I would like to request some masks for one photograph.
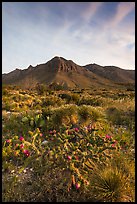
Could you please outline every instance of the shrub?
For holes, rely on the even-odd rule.
[[[69,125],[72,123],[70,122],[74,122],[74,117],[75,117],[77,121],[77,106],[75,105],[65,105],[67,106],[62,106],[59,108],[54,109],[52,110],[53,114],[52,117],[53,125],[54,123],[56,128],[61,126],[62,124]]]
[[[101,98],[95,97],[86,96],[86,97],[81,98],[81,100],[79,102],[80,105],[86,104],[85,105],[97,106],[101,106],[103,104],[103,100]]]
[[[9,140],[4,141],[3,148],[3,160],[4,174],[5,172],[5,162],[9,161],[9,164],[13,164],[18,165],[19,168],[16,171],[16,175],[20,176],[13,178],[13,182],[11,186],[12,190],[4,188],[5,194],[9,194],[9,199],[13,201],[14,200],[21,198],[24,192],[27,196],[26,189],[30,190],[28,185],[23,181],[21,174],[26,167],[33,168],[34,173],[32,174],[32,178],[29,182],[34,186],[31,189],[31,193],[24,200],[35,201],[33,200],[60,201],[68,200],[73,201],[80,201],[82,198],[86,200],[88,198],[82,196],[90,193],[88,186],[90,182],[89,177],[91,169],[93,170],[94,166],[93,164],[104,163],[106,159],[112,157],[112,152],[117,149],[111,146],[112,141],[110,137],[108,138],[105,136],[99,136],[97,132],[94,135],[94,130],[91,128],[87,129],[75,128],[72,129],[63,129],[58,132],[54,130],[49,132],[49,135],[43,136],[41,138],[41,133],[39,129],[37,129],[33,132],[29,131],[28,135],[29,141],[24,137],[20,137],[16,136],[9,141]],[[20,185],[20,183],[26,187],[20,192],[16,192],[16,186]],[[14,196],[9,193],[14,191]],[[11,170],[9,165],[8,167],[9,171]],[[92,198],[90,194],[88,199]],[[46,139],[46,144],[43,140]],[[18,198],[17,193],[19,196]]]
[[[78,105],[80,100],[80,96],[77,94],[72,94],[71,96],[71,100],[76,104]]]
[[[122,125],[127,127],[131,129],[132,129],[135,119],[134,115],[134,111],[127,110],[125,111],[117,109],[119,108],[114,107],[110,107],[106,109],[106,114],[108,121],[110,121],[115,125]]]
[[[68,103],[71,101],[71,95],[70,94],[62,93],[63,94],[59,94],[59,96],[61,99],[65,99],[67,104]]]
[[[123,90],[106,91],[102,94],[102,90],[90,90],[93,96],[90,96],[89,90],[84,90],[84,93],[78,90],[73,90],[73,93],[69,91],[46,91],[43,96],[29,90],[15,90],[16,86],[5,88],[10,92],[4,96],[2,101],[3,109],[7,106],[10,112],[2,111],[2,188],[3,202],[81,202],[102,202],[115,201],[119,202],[124,201],[130,202],[135,200],[135,163],[135,121],[133,92],[124,92],[124,96],[116,94],[123,93]],[[100,105],[105,107],[93,107]],[[104,99],[99,97],[104,95]],[[121,101],[119,97],[124,97]],[[14,102],[19,99],[18,103]],[[64,104],[65,103],[74,103],[72,104]],[[32,99],[34,103],[31,105]]]
[[[47,106],[59,106],[65,103],[64,102],[64,101],[59,98],[56,96],[47,96],[47,97],[43,99],[42,107]]]
[[[112,159],[112,160],[107,161],[104,165],[97,165],[94,169],[91,176],[91,192],[99,202],[126,202],[132,202],[134,199],[134,191],[135,187],[133,183],[134,183],[134,178],[131,168],[133,167],[129,166],[129,162],[125,161],[125,160],[124,156],[120,158],[117,154],[117,157]],[[132,165],[134,164],[132,161]]]
[[[43,95],[47,90],[47,89],[46,85],[42,84],[40,84],[38,83],[35,88],[35,90],[36,90],[38,95]]]
[[[97,121],[97,120],[103,116],[102,113],[95,108],[91,106],[85,105],[81,105],[83,106],[79,106],[78,112],[79,118],[79,122],[83,124],[87,124],[88,123]]]

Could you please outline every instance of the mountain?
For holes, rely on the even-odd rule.
[[[135,79],[135,71],[133,70],[128,70],[122,69],[118,67],[114,66],[101,66],[94,63],[95,64],[91,64],[84,66],[84,67],[88,69],[99,76],[100,76],[107,79],[117,83],[134,83]]]
[[[2,77],[2,83],[5,84],[13,84],[22,86],[25,88],[30,88],[34,87],[37,83],[43,84],[50,85],[53,83],[59,84],[65,87],[66,88],[82,88],[105,87],[117,87],[119,82],[119,84],[123,83],[129,83],[134,84],[135,82],[135,71],[133,70],[126,70],[113,66],[103,66],[105,67],[95,64],[91,64],[83,66],[78,65],[71,60],[67,60],[62,57],[57,56],[43,64],[40,64],[34,67],[31,65],[27,68],[23,70],[19,69],[15,69],[15,70],[7,74],[3,74]]]

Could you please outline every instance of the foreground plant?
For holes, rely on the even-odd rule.
[[[34,196],[38,200],[44,197],[51,189],[48,190],[49,187],[57,189],[52,193],[60,191],[62,187],[62,192],[69,195],[77,193],[77,197],[83,191],[85,195],[92,189],[92,198],[99,200],[104,199],[113,201],[120,197],[118,193],[119,189],[123,189],[124,182],[123,184],[121,180],[126,178],[114,168],[110,168],[106,166],[107,162],[113,159],[114,152],[121,152],[119,141],[117,141],[110,135],[102,135],[98,134],[98,129],[97,129],[91,125],[89,125],[85,127],[76,127],[66,128],[64,127],[57,131],[55,129],[51,129],[47,135],[42,134],[38,128],[33,132],[29,130],[28,136],[16,136],[11,139],[5,140],[3,144],[3,172],[6,173],[6,168],[9,171],[15,170],[16,173],[14,182],[17,186],[20,185],[20,175],[23,173],[24,169],[28,167],[33,169],[32,179],[35,184],[35,188],[30,190],[39,192],[39,196]],[[100,190],[100,197],[94,197],[99,189],[104,187],[103,196]],[[20,168],[16,169],[10,168],[10,165],[7,165],[7,160],[12,166],[17,166]],[[99,173],[99,166],[103,167],[102,174]],[[56,201],[62,199],[57,196],[61,196],[59,192],[59,195],[56,195]],[[57,171],[61,176],[58,181]],[[96,189],[91,188],[93,184],[96,186]],[[47,174],[51,175],[51,181],[50,180]],[[94,174],[94,176],[89,179],[89,177]],[[49,184],[47,187],[47,180]],[[50,186],[50,181],[52,184]],[[59,184],[58,182],[62,182]]]
[[[133,189],[135,189],[135,182],[132,170],[133,170],[133,163],[134,165],[133,161],[129,168],[129,160],[128,162],[126,157],[126,162],[123,157],[119,158],[118,157],[118,153],[111,161],[107,161],[103,166],[98,164],[99,165],[96,165],[91,175],[91,189],[92,195],[93,193],[96,198],[96,199],[102,202],[130,202],[134,201],[134,199],[135,193]]]

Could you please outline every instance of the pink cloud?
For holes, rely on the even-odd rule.
[[[83,19],[87,21],[89,21],[92,17],[92,15],[93,17],[101,6],[102,6],[103,2],[90,2],[88,8],[87,6],[87,10],[86,8],[82,14]]]
[[[111,26],[116,26],[131,12],[134,8],[135,10],[135,2],[120,2],[118,5],[116,13],[112,21],[111,22]]]

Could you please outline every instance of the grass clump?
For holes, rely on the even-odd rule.
[[[92,183],[91,186],[91,191],[98,201],[103,202],[124,202],[128,201],[132,202],[134,199],[135,193],[132,188],[135,188],[134,175],[135,170],[134,167],[134,162],[132,161],[127,161],[123,156],[119,157],[119,155],[115,156],[110,162],[110,160],[103,165],[99,166],[101,165],[96,166],[96,167],[92,173],[91,178]]]

